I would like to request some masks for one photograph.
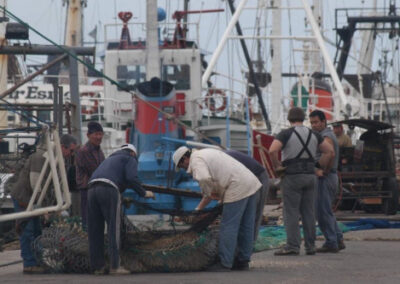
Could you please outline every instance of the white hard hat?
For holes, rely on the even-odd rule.
[[[132,151],[137,155],[137,151],[136,147],[132,144],[125,144],[121,146],[121,149],[128,149]]]
[[[181,146],[174,152],[173,157],[173,161],[175,165],[175,169],[178,170],[178,164],[181,159],[184,155],[185,153],[189,151],[189,148],[185,146]]]

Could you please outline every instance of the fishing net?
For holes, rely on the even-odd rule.
[[[170,210],[169,213],[175,216],[180,216],[191,224],[188,228],[181,230],[172,229],[155,231],[149,228],[136,226],[124,215],[121,236],[121,248],[120,252],[121,266],[132,272],[172,272],[195,271],[203,270],[215,263],[217,254],[218,226],[215,222],[221,211],[221,207],[216,207],[209,210],[199,211],[184,211]],[[88,234],[83,231],[78,223],[65,218],[56,220],[48,227],[43,229],[42,235],[34,241],[33,250],[38,263],[48,271],[55,273],[90,273]],[[107,236],[105,242],[105,255],[107,259]],[[164,208],[164,212],[169,210]]]

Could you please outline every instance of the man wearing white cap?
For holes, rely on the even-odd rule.
[[[89,182],[88,201],[88,229],[90,260],[91,266],[95,274],[108,274],[108,267],[105,266],[104,251],[104,221],[107,225],[109,242],[109,255],[111,272],[116,274],[126,272],[119,269],[120,227],[120,194],[128,188],[134,189],[141,197],[150,198],[154,198],[154,194],[150,191],[144,190],[137,176],[137,169],[138,165],[135,146],[131,144],[125,144],[100,164],[91,177]]]
[[[220,226],[219,247],[218,253],[220,261],[212,270],[216,271],[245,270],[249,269],[249,263],[253,248],[256,207],[258,198],[262,185],[254,174],[241,163],[220,150],[212,149],[191,150],[183,145],[176,150],[173,156],[173,160],[177,168],[183,168],[197,180],[202,191],[203,197],[196,209],[201,210],[213,199],[219,200],[223,205],[222,217]]]

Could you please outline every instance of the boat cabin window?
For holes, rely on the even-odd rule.
[[[117,66],[117,79],[120,84],[126,89],[133,90],[133,86],[136,84],[144,82],[146,79],[146,69],[144,65],[121,65]],[[119,90],[121,90],[120,87]]]
[[[162,79],[163,81],[167,81],[172,84],[174,85],[176,90],[189,90],[190,88],[190,67],[187,63],[182,65],[163,65],[162,70],[163,71],[162,75]]]
[[[50,122],[51,120],[51,112],[47,110],[41,110],[37,112],[37,116],[39,120],[46,122]]]

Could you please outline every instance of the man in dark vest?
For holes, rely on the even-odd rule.
[[[306,254],[311,255],[315,254],[315,223],[314,200],[316,182],[315,167],[315,160],[318,148],[322,154],[318,164],[323,168],[327,167],[330,160],[333,154],[333,148],[329,143],[323,140],[322,136],[303,125],[305,117],[304,111],[301,108],[295,107],[289,110],[288,117],[291,127],[280,132],[275,138],[270,147],[271,160],[276,171],[284,166],[284,175],[281,180],[281,189],[283,192],[283,211],[285,227],[287,235],[287,241],[285,246],[280,250],[275,252],[275,255],[299,255],[301,240],[299,222],[299,215],[302,221]],[[278,154],[282,149],[281,158],[282,162],[279,161]]]
[[[324,171],[318,168],[316,172],[318,180],[316,204],[315,204],[317,220],[320,228],[325,238],[325,242],[323,246],[317,249],[317,252],[330,252],[335,253],[345,248],[345,245],[343,239],[343,235],[337,224],[335,216],[332,210],[332,204],[336,195],[338,187],[338,177],[337,172],[339,156],[339,147],[338,142],[334,133],[331,129],[327,127],[326,118],[325,113],[319,110],[314,110],[309,116],[312,129],[320,134],[324,139],[326,141],[333,146],[335,155],[331,160],[328,167]],[[317,156],[317,160],[321,155],[318,151]]]

